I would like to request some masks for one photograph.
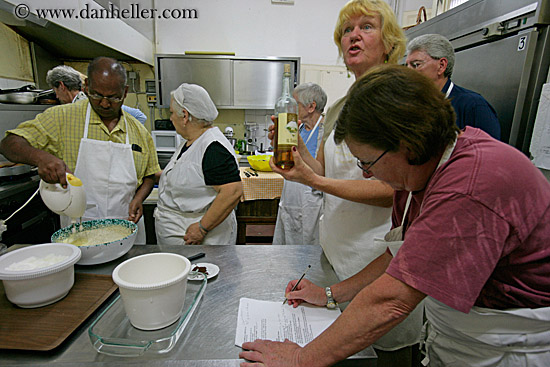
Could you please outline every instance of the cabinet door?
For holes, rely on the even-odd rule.
[[[288,61],[234,60],[233,65],[234,81],[233,86],[234,106],[242,108],[273,109],[277,98],[281,95],[282,87],[282,78],[285,64],[291,64],[291,75],[295,75],[295,63]]]
[[[197,84],[206,89],[214,103],[218,107],[230,106],[232,104],[231,97],[231,61],[227,59],[203,58],[161,58],[159,63],[161,99],[159,103],[160,107],[169,107],[170,101],[170,92],[176,89],[183,83]]]
[[[349,74],[344,66],[303,65],[302,63],[301,83],[310,82],[315,83],[321,86],[327,95],[327,103],[324,111],[333,104],[338,99],[346,95],[347,92],[355,80],[355,78],[349,76]]]

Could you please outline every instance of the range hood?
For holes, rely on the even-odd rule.
[[[0,21],[14,29],[18,33],[29,41],[34,42],[60,58],[73,59],[92,59],[98,56],[107,56],[123,61],[138,61],[153,65],[153,42],[119,19],[99,20],[92,20],[99,23],[92,28],[89,21],[87,26],[83,21],[65,20],[66,24],[62,25],[51,20],[40,18],[31,12],[25,19],[20,19],[14,16],[16,5],[8,0],[0,0]],[[73,2],[77,8],[79,2]],[[31,10],[33,5],[29,2]],[[115,33],[118,37],[112,37]],[[47,6],[45,1],[43,6]]]
[[[156,54],[155,75],[158,108],[168,108],[170,103],[170,92],[178,87],[182,83],[190,83],[200,85],[206,89],[216,106],[222,109],[273,109],[273,103],[280,96],[282,89],[282,77],[285,64],[290,64],[293,77],[293,86],[299,83],[300,77],[300,57],[240,57],[225,55],[200,55]]]

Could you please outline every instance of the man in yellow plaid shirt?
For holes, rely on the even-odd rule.
[[[89,64],[85,88],[88,99],[71,104],[66,104],[50,108],[32,120],[21,123],[16,129],[9,130],[0,145],[0,153],[13,162],[30,164],[38,167],[38,173],[43,180],[50,183],[60,183],[63,187],[67,185],[66,172],[74,172],[75,176],[81,179],[86,189],[87,208],[82,220],[109,218],[122,218],[131,220],[140,226],[136,243],[145,243],[145,232],[143,224],[143,201],[150,193],[154,185],[154,176],[160,169],[153,140],[147,129],[133,117],[120,109],[129,88],[126,84],[126,72],[123,66],[114,59],[99,56]],[[69,219],[62,217],[62,226],[69,225]]]

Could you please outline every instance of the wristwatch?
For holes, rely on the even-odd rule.
[[[326,287],[325,290],[325,291],[327,298],[327,302],[326,307],[329,309],[335,309],[338,305],[338,303],[334,300],[331,289],[330,287]]]

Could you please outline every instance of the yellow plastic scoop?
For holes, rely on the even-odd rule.
[[[68,183],[73,186],[82,186],[82,182],[80,179],[73,175],[69,173],[66,174],[66,175]]]

